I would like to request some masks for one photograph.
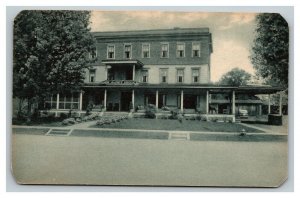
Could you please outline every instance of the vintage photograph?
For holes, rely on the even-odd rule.
[[[12,147],[11,163],[13,176],[18,184],[91,185],[182,186],[246,187],[280,187],[288,178],[288,81],[289,59],[289,23],[278,13],[197,12],[145,11],[23,10],[15,17],[13,31],[13,50]]]

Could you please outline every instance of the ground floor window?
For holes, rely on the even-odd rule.
[[[44,105],[46,109],[56,109],[57,105],[57,95],[55,94],[56,95],[52,95],[48,97],[46,97],[45,104],[46,105]]]
[[[59,109],[79,109],[79,93],[74,93],[70,94],[60,94],[59,97]]]

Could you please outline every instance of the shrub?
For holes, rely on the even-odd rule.
[[[146,116],[144,117],[153,119],[157,116],[155,114],[156,112],[156,107],[154,105],[150,104],[146,107],[145,115]]]

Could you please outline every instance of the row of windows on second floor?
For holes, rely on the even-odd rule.
[[[139,69],[133,72],[132,68],[128,68],[124,70],[120,70],[116,71],[110,68],[104,76],[104,71],[97,71],[97,69],[93,69],[89,70],[88,82],[100,82],[106,80],[134,80],[141,83],[151,83],[155,84],[160,83],[208,83],[209,81],[209,73],[208,66],[195,67],[193,66],[188,67],[167,67],[155,68],[149,69],[151,68],[145,68]]]
[[[185,42],[177,42],[176,45],[176,49],[170,50],[170,43],[168,42],[164,42],[160,43],[160,49],[152,49],[150,43],[140,43],[141,47],[140,56],[138,57],[133,57],[133,45],[130,43],[124,43],[123,45],[123,49],[121,48],[116,48],[116,44],[106,44],[106,57],[108,59],[116,59],[116,55],[117,51],[118,50],[122,51],[123,55],[123,58],[127,59],[138,58],[151,58],[151,53],[152,55],[153,50],[160,50],[160,58],[168,58],[170,57],[170,53],[175,53],[177,58],[182,58],[190,56],[191,57],[201,57],[201,43],[197,41],[193,41],[188,50]],[[100,57],[98,53],[100,53],[96,49],[95,52],[91,53],[90,56],[92,58]]]

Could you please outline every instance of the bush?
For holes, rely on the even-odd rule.
[[[156,111],[156,107],[154,105],[150,104],[146,107],[145,116],[147,118],[151,118],[152,119],[156,118],[156,114],[155,116]]]

